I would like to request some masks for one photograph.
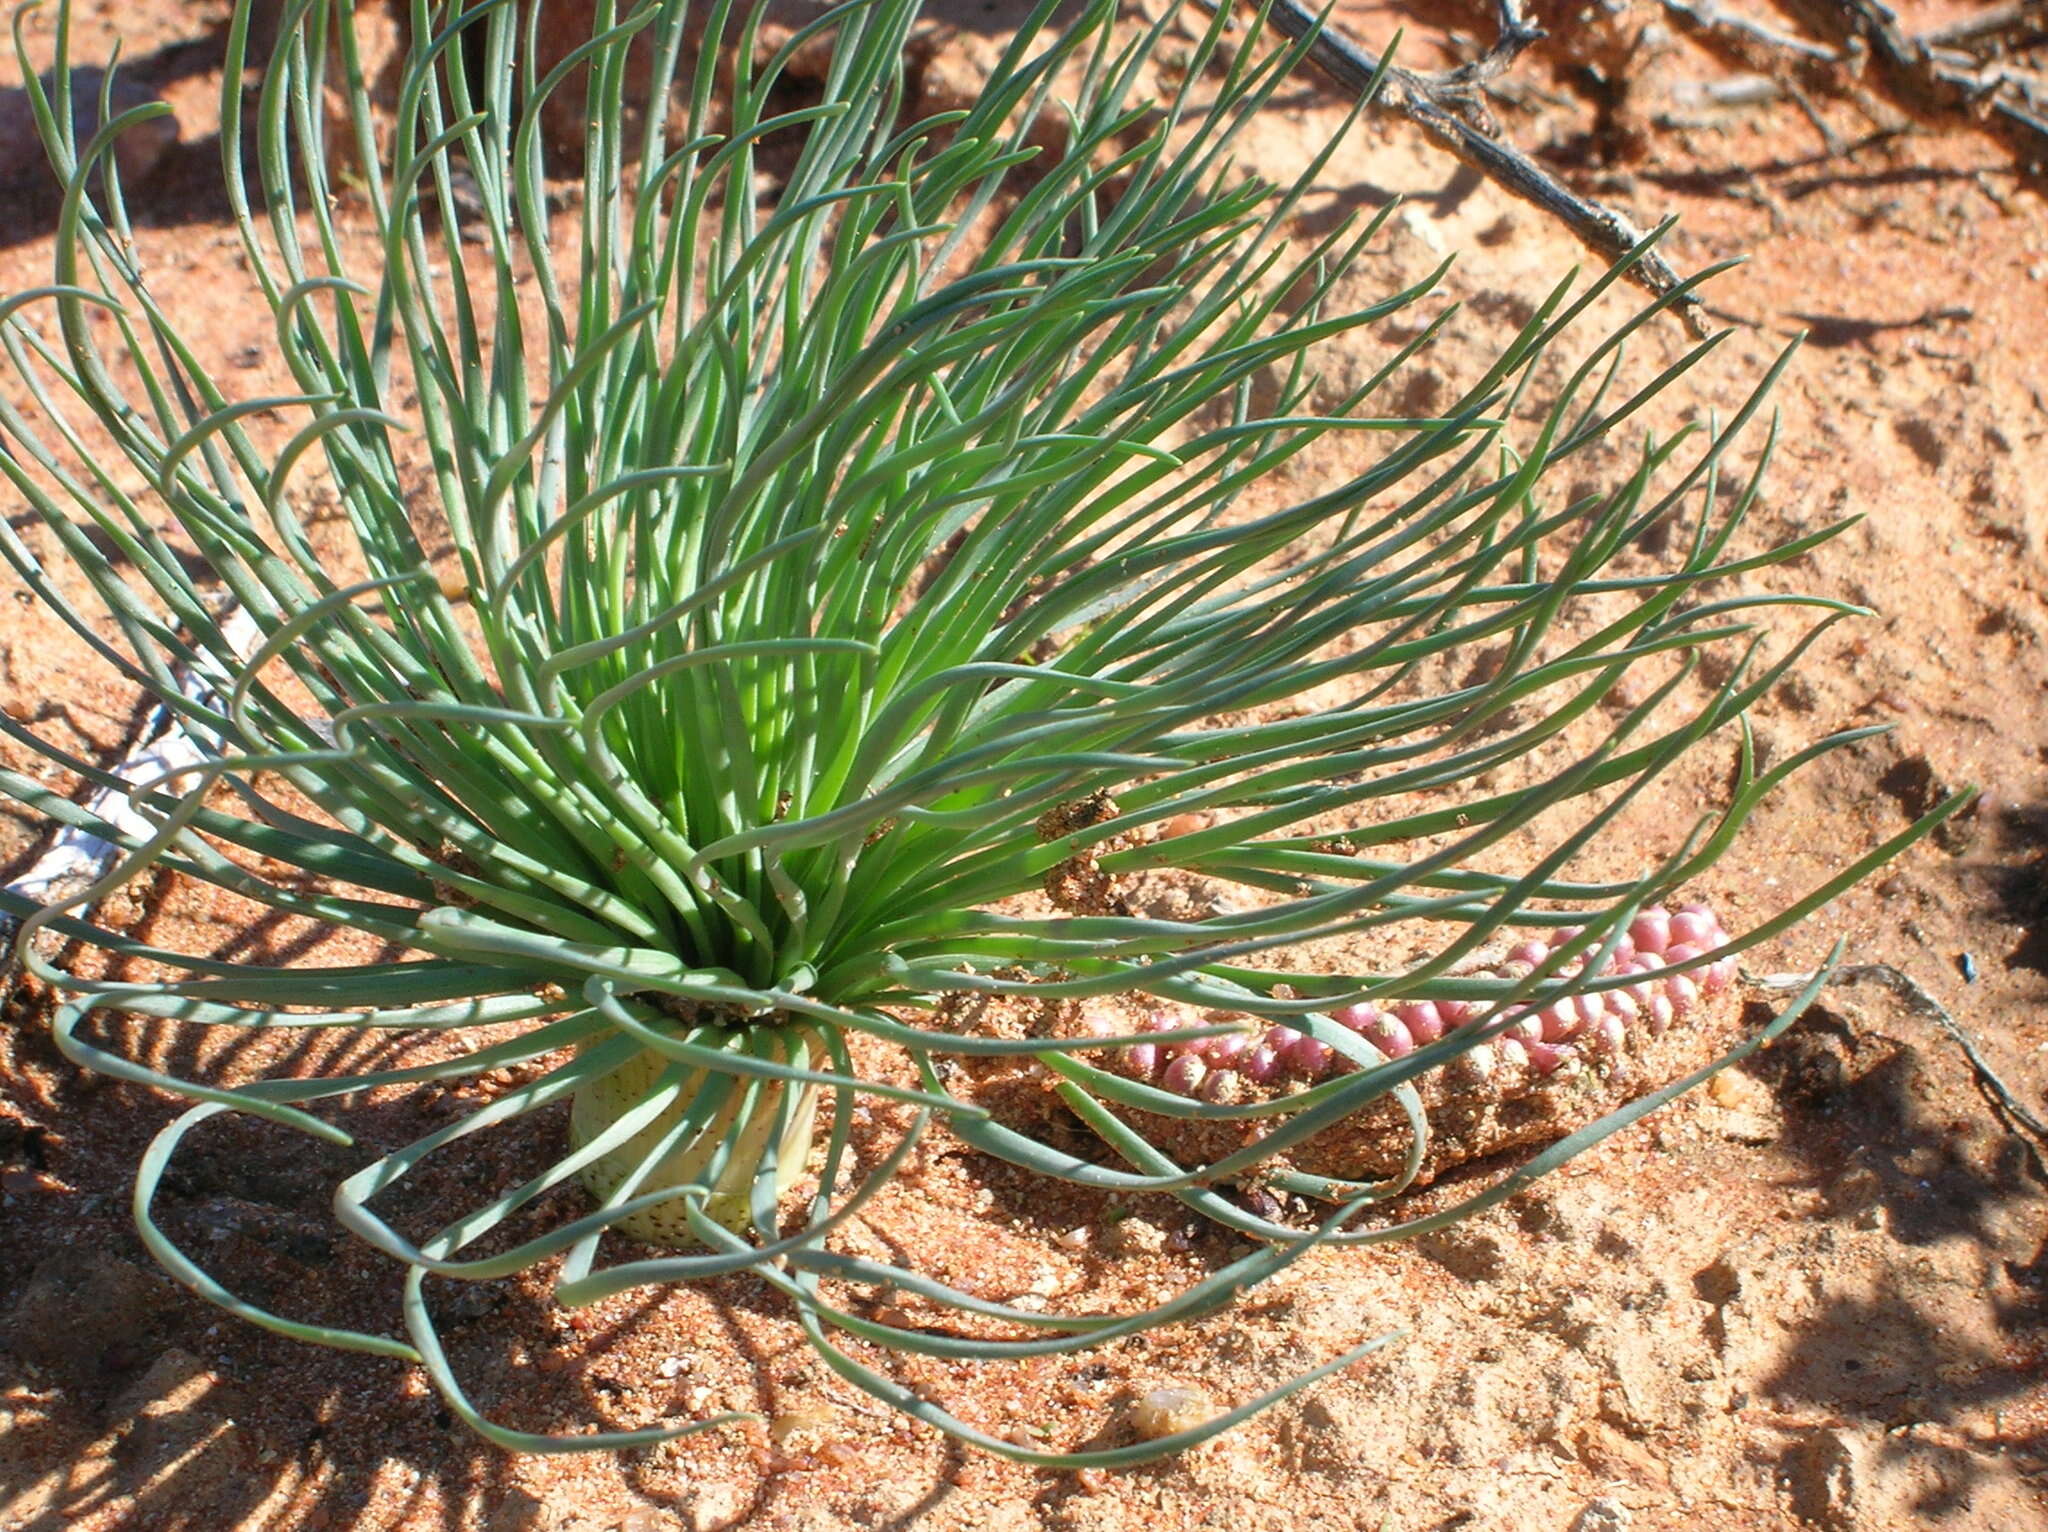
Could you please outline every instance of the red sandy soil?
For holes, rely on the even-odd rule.
[[[2025,1528],[2048,1524],[2048,1220],[2040,1145],[2008,1130],[1948,1035],[1880,989],[1838,989],[1777,1047],[1597,1149],[1505,1207],[1425,1242],[1311,1256],[1227,1314],[1080,1357],[1007,1370],[906,1362],[897,1374],[981,1425],[1064,1443],[1124,1441],[1132,1399],[1171,1384],[1231,1405],[1370,1335],[1405,1326],[1407,1338],[1185,1458],[1113,1474],[1046,1473],[966,1451],[871,1404],[822,1368],[771,1291],[751,1278],[560,1312],[537,1281],[481,1284],[449,1307],[450,1350],[483,1399],[529,1428],[757,1411],[770,1422],[627,1455],[508,1457],[467,1434],[418,1374],[394,1362],[304,1348],[231,1320],[162,1277],[130,1229],[125,1200],[139,1150],[176,1108],[167,1098],[79,1075],[39,1034],[25,995],[0,1031],[0,1528],[830,1529],[1528,1529]],[[1907,972],[1976,1036],[1991,1067],[2038,1114],[2048,1082],[2044,579],[2048,550],[2048,208],[2012,145],[1961,114],[1922,113],[1839,70],[1780,71],[1791,94],[1718,109],[1702,93],[1753,66],[1690,40],[1651,2],[1541,9],[1554,34],[1519,62],[1493,107],[1506,137],[1640,224],[1682,216],[1666,252],[1680,270],[1747,255],[1709,294],[1732,340],[1657,408],[1660,427],[1731,407],[1793,334],[1809,337],[1776,395],[1782,439],[1751,537],[1778,540],[1852,513],[1861,525],[1770,581],[1869,605],[1756,709],[1759,749],[1775,758],[1833,730],[1889,719],[1899,728],[1792,778],[1704,889],[1738,931],[1908,823],[1954,784],[1982,786],[1978,809],[1748,963],[1755,972],[1810,968],[1833,942]],[[1054,1191],[937,1138],[848,1237],[850,1249],[906,1249],[991,1297],[1124,1307],[1199,1278],[1243,1248],[1176,1207]],[[1363,302],[1462,252],[1444,292],[1465,306],[1408,407],[1484,357],[1582,252],[1567,233],[1392,122],[1375,121],[1336,158],[1301,220],[1304,239],[1344,208],[1410,199],[1340,296]],[[133,72],[174,105],[184,137],[131,192],[148,257],[205,360],[258,391],[275,384],[216,184],[221,2],[81,4],[81,57],[122,36]],[[374,1329],[391,1322],[394,1278],[327,1218],[325,1190],[358,1160],[232,1124],[200,1140],[169,1194],[179,1235],[254,1296]],[[24,594],[0,630],[0,703],[70,747],[110,759],[129,743],[139,711]],[[1490,5],[1353,0],[1337,21],[1375,44],[1408,25],[1407,62],[1437,68],[1491,35]],[[347,961],[228,906],[127,909],[162,940],[264,960]],[[927,107],[969,90],[1016,6],[955,4],[918,65]],[[1246,140],[1248,162],[1284,175],[1333,129],[1346,103],[1305,75]],[[1629,827],[1650,856],[1724,788],[1733,760],[1721,746],[1678,771]],[[36,195],[0,192],[0,294],[48,281],[51,236]],[[501,1143],[427,1187],[421,1210],[534,1164],[535,1143]],[[456,1092],[369,1107],[367,1140],[388,1143],[464,1108]],[[1361,334],[1330,356],[1331,383],[1384,354],[1390,335]],[[0,819],[0,861],[24,866],[42,830]],[[1969,14],[1966,4],[1902,4],[1909,33]],[[1638,348],[1642,376],[1685,344],[1668,323]],[[1738,0],[1745,13],[1797,31],[1803,9]],[[1613,475],[1630,449],[1617,443],[1583,470]],[[166,1058],[173,1040],[136,1033],[134,1046]]]

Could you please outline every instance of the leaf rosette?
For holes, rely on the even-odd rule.
[[[1106,3],[1027,17],[972,105],[906,124],[904,62],[916,0],[850,0],[765,46],[761,18],[723,1],[600,6],[590,41],[543,70],[539,4],[414,5],[394,97],[375,106],[348,0],[292,0],[253,90],[246,0],[229,31],[221,137],[228,201],[291,395],[238,399],[204,365],[146,271],[110,150],[152,107],[77,139],[61,7],[56,68],[29,91],[63,191],[51,284],[0,301],[11,384],[0,404],[0,469],[65,566],[59,578],[5,525],[0,547],[25,584],[192,743],[191,759],[134,782],[0,716],[13,746],[99,793],[85,804],[17,769],[0,786],[28,810],[117,846],[117,863],[72,898],[1,897],[70,1058],[193,1100],[142,1160],[135,1203],[143,1238],[180,1281],[280,1333],[422,1363],[463,1420],[507,1447],[585,1450],[641,1445],[733,1418],[550,1438],[490,1422],[462,1391],[436,1331],[427,1285],[549,1268],[561,1302],[748,1271],[784,1294],[824,1361],[873,1396],[996,1453],[1052,1465],[1117,1464],[1189,1446],[1382,1343],[1379,1339],[1204,1424],[1135,1446],[1060,1453],[993,1438],[892,1381],[875,1359],[892,1350],[995,1362],[1073,1351],[1212,1310],[1315,1248],[1412,1234],[1507,1192],[1698,1077],[1676,1081],[1548,1148],[1505,1187],[1406,1225],[1351,1227],[1413,1178],[1459,1063],[1559,1004],[1719,973],[1908,844],[1901,835],[1752,929],[1622,973],[1616,956],[1646,910],[1711,867],[1771,787],[1850,732],[1759,772],[1746,749],[1729,798],[1640,878],[1589,881],[1573,871],[1686,750],[1739,721],[1845,606],[1809,597],[1725,594],[1743,576],[1802,557],[1841,528],[1755,551],[1738,540],[1756,483],[1722,484],[1720,463],[1784,363],[1728,419],[1647,444],[1616,488],[1554,504],[1548,486],[1709,354],[1711,341],[1623,388],[1622,349],[1677,293],[1584,344],[1575,338],[1622,271],[1557,284],[1478,376],[1427,418],[1379,406],[1450,314],[1418,318],[1437,278],[1342,309],[1392,210],[1298,238],[1296,216],[1342,138],[1273,186],[1234,165],[1233,146],[1306,52],[1217,13],[1163,66],[1177,11],[1132,28]],[[1149,1311],[1063,1316],[1003,1305],[832,1245],[928,1130],[1082,1186],[1168,1193],[1260,1237],[1256,1251]],[[231,1111],[347,1145],[320,1103],[513,1071],[516,1083],[338,1184],[336,1216],[405,1267],[404,1339],[290,1319],[232,1293],[167,1236],[154,1211],[167,1164],[199,1123]],[[355,966],[264,966],[162,948],[91,913],[112,890],[158,871],[393,953]],[[123,1049],[117,1016],[193,1029],[343,1029],[435,1038],[428,1063],[237,1081],[177,1078]],[[415,1240],[377,1202],[465,1139],[567,1116],[566,1144],[539,1173]],[[1315,1133],[1379,1110],[1400,1162],[1373,1179],[1290,1172],[1329,1212],[1301,1229],[1252,1216],[1215,1187]],[[1228,1102],[1165,1087],[1130,1059],[1244,1032],[1247,1017],[1322,1051],[1294,1089]],[[1036,1064],[1117,1152],[1080,1159],[990,1114],[960,1062]],[[1166,1005],[1186,1024],[1010,1033],[964,1021],[971,1001],[1093,1004]],[[1320,942],[1427,930],[1428,955],[1362,976],[1288,965]],[[1167,872],[1241,890],[1241,908],[1154,916],[1115,898],[1117,881]],[[1367,377],[1333,397],[1313,370],[1321,347],[1399,315],[1408,327]],[[1221,1116],[1263,1124],[1250,1147],[1181,1163],[1141,1124]],[[581,195],[560,209],[542,118],[584,92]],[[1375,445],[1368,466],[1292,499],[1272,486],[1340,432]],[[882,1323],[853,1294],[910,1292],[1007,1335]],[[908,1108],[903,1136],[855,1180],[852,1123],[875,1100]],[[1400,1050],[1352,1019],[1456,1004],[1460,1023]],[[578,1179],[590,1210],[508,1243],[522,1209]],[[1751,630],[1764,606],[1812,616],[1806,635],[1770,658]],[[1614,564],[1652,526],[1684,528],[1667,568]],[[1487,645],[1501,656],[1483,679],[1433,686],[1442,658]],[[1557,937],[1513,972],[1473,965],[1529,931]],[[1734,652],[1690,712],[1679,701],[1702,654]],[[829,65],[803,89],[791,68],[829,40]],[[1637,702],[1601,709],[1639,669],[1655,678]],[[312,485],[338,514],[309,524]]]

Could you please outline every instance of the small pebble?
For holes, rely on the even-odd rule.
[[[1136,1401],[1131,1410],[1131,1424],[1137,1435],[1146,1440],[1157,1440],[1198,1426],[1213,1417],[1215,1412],[1207,1397],[1192,1388],[1175,1386],[1153,1389]]]
[[[770,1438],[780,1447],[800,1432],[824,1430],[834,1424],[832,1412],[817,1408],[806,1408],[783,1413],[774,1417],[769,1426]]]
[[[1111,1239],[1118,1249],[1124,1254],[1157,1254],[1166,1248],[1167,1238],[1165,1231],[1144,1218],[1132,1216],[1121,1220],[1111,1226]]]

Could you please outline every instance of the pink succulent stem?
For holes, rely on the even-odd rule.
[[[1597,1059],[1609,1071],[1627,1067],[1627,1040],[1635,1029],[1657,1037],[1707,997],[1728,988],[1737,974],[1733,958],[1700,961],[1731,939],[1712,909],[1692,903],[1672,911],[1656,905],[1640,911],[1599,970],[1566,967],[1558,976],[1631,980],[1614,988],[1551,998],[1539,1005],[1518,1002],[1500,1013],[1510,1019],[1494,1042],[1469,1049],[1467,1058],[1474,1066],[1493,1062],[1547,1076]],[[1234,1096],[1240,1081],[1264,1088],[1358,1068],[1354,1061],[1297,1028],[1273,1024],[1262,1034],[1243,1033],[1174,1045],[1140,1044],[1125,1049],[1117,1063],[1126,1073],[1183,1094],[1214,1101]],[[1488,1016],[1493,1007],[1482,1001],[1409,999],[1383,1006],[1361,1003],[1334,1008],[1329,1016],[1391,1059],[1400,1057]],[[1555,948],[1583,935],[1584,927],[1565,927],[1516,943],[1486,975],[1507,983],[1519,982],[1552,957]],[[1163,1032],[1187,1024],[1163,1009],[1146,1016],[1139,1029]],[[1119,1030],[1113,1021],[1091,1015],[1084,1024],[1098,1037]]]

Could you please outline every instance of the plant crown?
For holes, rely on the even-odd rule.
[[[1738,722],[1844,605],[1726,591],[1737,577],[1798,558],[1841,529],[1738,552],[1754,478],[1721,492],[1718,462],[1762,404],[1648,444],[1616,488],[1557,504],[1557,473],[1708,354],[1702,343],[1633,392],[1619,386],[1621,350],[1670,297],[1540,375],[1620,271],[1558,283],[1484,373],[1426,419],[1381,405],[1448,316],[1414,320],[1374,373],[1332,399],[1313,370],[1320,345],[1417,309],[1436,277],[1352,312],[1334,304],[1343,277],[1369,265],[1390,209],[1299,238],[1296,215],[1339,143],[1275,187],[1234,166],[1231,146],[1306,52],[1220,6],[1175,74],[1160,63],[1176,9],[1133,31],[1101,0],[1059,25],[1050,0],[1029,15],[971,107],[906,125],[904,58],[918,0],[849,0],[768,50],[734,0],[601,3],[591,41],[543,75],[539,3],[415,4],[393,111],[375,111],[347,0],[290,0],[259,88],[246,89],[251,4],[230,30],[221,123],[227,199],[293,392],[246,399],[202,363],[148,270],[109,149],[151,106],[76,135],[63,6],[55,67],[30,93],[63,191],[50,285],[0,299],[12,386],[0,404],[0,469],[32,516],[33,539],[0,522],[0,547],[26,586],[199,747],[197,763],[136,784],[0,715],[12,744],[133,810],[98,809],[19,769],[0,788],[34,813],[114,842],[119,863],[71,900],[1,896],[70,1058],[194,1100],[141,1162],[135,1212],[154,1255],[213,1303],[284,1334],[422,1363],[463,1420],[510,1448],[587,1450],[643,1444],[733,1418],[553,1438],[492,1423],[462,1390],[435,1330],[427,1281],[491,1279],[553,1262],[561,1302],[746,1270],[785,1294],[824,1361],[873,1396],[998,1454],[1064,1466],[1129,1462],[1208,1437],[1380,1341],[1165,1441],[1069,1453],[994,1438],[887,1377],[888,1350],[996,1361],[1072,1351],[1209,1311],[1318,1246],[1399,1238],[1491,1202],[1691,1082],[1683,1080],[1546,1152],[1508,1184],[1427,1219],[1350,1229],[1359,1210],[1408,1184],[1277,1177],[1332,1207],[1313,1229],[1253,1215],[1214,1184],[1376,1100],[1399,1102],[1420,1155],[1416,1080],[1497,1031],[1505,1006],[1584,991],[1639,909],[1710,867],[1772,786],[1850,732],[1759,771],[1746,750],[1729,800],[1639,879],[1574,881],[1573,866],[1687,748]],[[1256,1251],[1149,1311],[1060,1316],[994,1302],[830,1244],[934,1121],[979,1151],[1104,1192],[1162,1191],[1258,1240]],[[170,1239],[154,1210],[165,1165],[200,1122],[233,1111],[346,1145],[319,1103],[530,1064],[531,1079],[340,1183],[337,1216],[405,1266],[404,1339],[290,1319],[234,1295]],[[1088,1061],[1103,1039],[1007,1038],[950,1025],[949,995],[1050,1000],[1136,995],[1298,1027],[1358,1066],[1309,1090],[1246,1106],[1189,1100]],[[99,898],[159,870],[396,953],[354,966],[263,966],[166,949],[89,918]],[[227,1084],[173,1078],[122,1051],[102,1012],[207,1029],[394,1029],[443,1039],[431,1063]],[[530,1179],[416,1241],[373,1206],[429,1157],[576,1099],[578,1140]],[[1032,1059],[1125,1162],[1076,1159],[993,1119],[961,1090],[951,1059]],[[1065,866],[1112,879],[1172,868],[1239,889],[1242,907],[1186,920],[1020,902]],[[1390,1062],[1328,1013],[1366,1001],[1477,999],[1487,1020]],[[1266,1125],[1239,1163],[1178,1165],[1112,1109]],[[1327,937],[1429,930],[1428,958],[1364,975],[1284,966]],[[585,93],[581,202],[552,206],[544,106]],[[1275,476],[1338,431],[1383,444],[1367,469],[1285,498]],[[1474,976],[1472,959],[1509,926],[1580,929],[1525,977]],[[864,1098],[916,1108],[904,1138],[856,1183],[851,1125]],[[1910,841],[1903,835],[1699,962],[1781,933]],[[481,1255],[544,1192],[583,1175],[596,1209]],[[958,1332],[865,1318],[850,1293],[916,1293],[956,1312]],[[1817,616],[1808,637],[1768,663],[1750,636],[1751,608],[1798,603]],[[1679,723],[1664,705],[1710,646],[1734,646],[1725,681]],[[606,1230],[656,1212],[694,1248],[621,1259]],[[801,1170],[816,1102],[831,1106],[815,1194],[792,1219],[777,1199]],[[1615,558],[1658,522],[1681,528],[1668,568],[1617,572]],[[1445,655],[1497,651],[1485,678],[1431,686]],[[807,105],[788,68],[829,38],[830,63]],[[1601,710],[1637,665],[1662,668],[1637,705]],[[340,521],[303,516],[316,479]]]

